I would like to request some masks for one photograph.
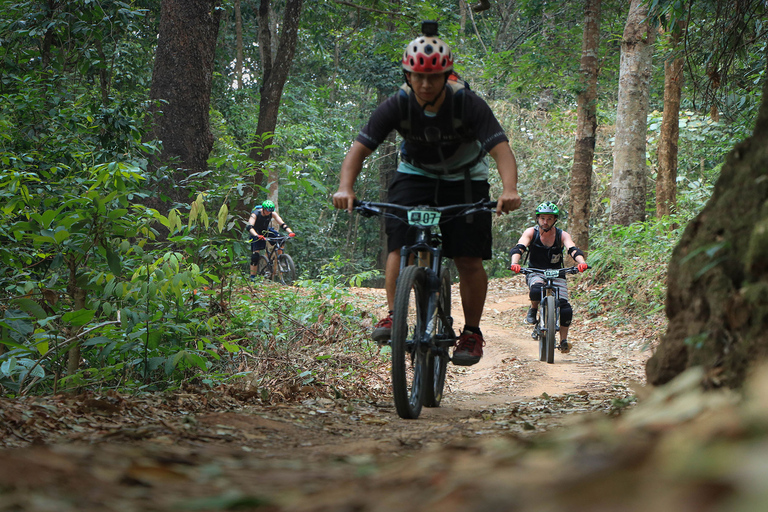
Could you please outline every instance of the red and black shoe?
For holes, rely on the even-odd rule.
[[[452,362],[457,365],[464,366],[470,366],[479,362],[483,355],[483,347],[485,343],[482,335],[465,330],[460,337],[456,348],[453,353]]]
[[[378,322],[374,327],[371,337],[373,340],[381,344],[386,342],[390,340],[391,336],[392,320],[392,311],[387,316]]]

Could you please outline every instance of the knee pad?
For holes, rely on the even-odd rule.
[[[251,265],[256,266],[258,263],[260,258],[260,254],[258,251],[254,251],[251,255],[251,262],[250,260]]]
[[[537,283],[530,286],[529,296],[530,300],[537,302],[541,300],[541,291],[543,284],[541,283]]]
[[[560,325],[568,327],[571,323],[573,316],[573,311],[571,306],[568,301],[564,299],[560,299]]]

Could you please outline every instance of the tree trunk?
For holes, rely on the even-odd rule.
[[[238,90],[242,90],[243,86],[243,67],[244,55],[242,25],[241,2],[240,0],[234,0],[235,29],[236,35],[236,59],[235,68]]]
[[[614,163],[611,187],[611,209],[609,221],[612,225],[626,225],[645,219],[646,187],[647,172],[646,155],[647,118],[649,99],[649,86],[651,75],[652,46],[656,33],[650,29],[647,19],[647,9],[641,0],[632,0],[621,47],[620,72],[614,155]]]
[[[72,307],[73,311],[78,311],[86,308],[86,290],[80,287],[77,282],[78,274],[80,269],[78,260],[75,258],[67,260],[67,266],[69,271],[67,291],[72,300]],[[74,375],[79,369],[81,357],[80,339],[74,341],[68,352],[67,375]],[[74,335],[80,327],[76,327],[71,330],[71,334]]]
[[[597,117],[597,53],[599,45],[599,32],[601,5],[601,0],[586,0],[584,11],[584,26],[580,70],[582,77],[581,89],[577,99],[578,108],[577,115],[577,128],[575,148],[570,187],[571,214],[569,224],[569,231],[575,244],[585,251],[589,249],[589,228],[593,162],[596,139]]]
[[[299,22],[303,0],[288,0],[285,6],[283,21],[280,25],[282,31],[280,36],[277,50],[273,60],[272,43],[272,34],[270,20],[270,0],[262,0],[259,9],[259,39],[263,73],[262,80],[259,114],[256,133],[256,146],[250,151],[250,157],[259,162],[269,161],[271,152],[268,145],[272,143],[272,135],[276,127],[281,97],[285,83],[288,77],[296,47]],[[275,170],[270,170],[268,177],[269,196],[276,199],[278,194],[278,177]]]
[[[669,266],[666,311],[669,322],[667,331],[646,367],[648,382],[654,385],[664,384],[691,366],[703,366],[706,371],[706,385],[737,387],[742,384],[750,366],[768,356],[768,208],[768,143],[768,82],[763,85],[763,99],[753,135],[730,152],[722,169],[711,198],[698,216],[689,223],[672,255]]]
[[[680,35],[679,31],[675,31],[672,35],[672,50],[673,54],[665,63],[664,108],[658,150],[658,171],[656,185],[656,214],[658,218],[675,212],[676,202],[676,186],[678,155],[679,123],[679,114],[683,80],[683,57],[673,55],[679,45]]]
[[[162,153],[152,161],[155,168],[164,165],[172,165],[171,180],[166,180],[160,191],[177,201],[185,201],[190,193],[180,185],[189,172],[206,171],[208,157],[213,145],[214,139],[209,127],[209,109],[216,41],[219,27],[220,11],[220,0],[162,0],[158,42],[153,71],[150,99],[156,101],[152,107],[153,125],[148,138],[161,140],[163,144]]]

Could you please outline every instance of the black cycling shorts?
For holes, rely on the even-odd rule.
[[[462,257],[477,257],[487,260],[492,259],[492,212],[479,212],[472,215],[472,223],[468,222],[465,216],[440,221],[440,231],[442,235],[443,255],[449,258]],[[409,206],[421,205],[440,206],[466,203],[464,181],[443,181],[417,175],[413,175],[397,172],[389,188],[387,202]],[[385,227],[388,238],[388,252],[398,250],[404,245],[414,243],[415,231],[405,223],[388,217],[385,222]],[[489,199],[490,184],[486,181],[471,181],[472,191],[472,202]],[[405,218],[404,214],[398,212],[399,216]]]

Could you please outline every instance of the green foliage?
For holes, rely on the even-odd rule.
[[[627,226],[614,226],[601,232],[593,238],[588,260],[591,269],[581,288],[586,289],[588,308],[592,314],[606,314],[619,323],[629,322],[631,318],[648,317],[661,312],[665,303],[667,262],[682,233],[683,219],[678,217],[665,217]]]
[[[362,10],[331,0],[305,2],[296,56],[281,102],[276,132],[256,138],[263,69],[259,54],[257,5],[243,2],[244,82],[236,87],[234,20],[228,5],[220,33],[211,102],[211,124],[215,142],[207,171],[187,176],[186,187],[197,192],[194,202],[173,205],[167,216],[143,205],[157,179],[166,179],[167,168],[151,169],[148,163],[161,144],[148,140],[145,114],[156,40],[159,3],[146,0],[47,2],[34,0],[4,2],[0,18],[0,353],[0,388],[10,394],[47,392],[64,388],[103,386],[145,390],[173,387],[193,378],[210,385],[240,377],[244,360],[302,349],[309,340],[337,341],[341,353],[362,342],[359,325],[364,313],[353,308],[346,288],[370,283],[382,277],[374,268],[381,249],[380,222],[333,210],[329,197],[338,185],[339,168],[348,146],[382,97],[394,91],[403,80],[398,63],[403,46],[417,34],[421,19],[440,19],[440,35],[452,45],[461,75],[488,101],[510,137],[520,170],[521,210],[494,222],[494,259],[486,264],[491,277],[507,275],[508,250],[533,219],[532,208],[544,199],[555,201],[565,212],[561,225],[566,228],[583,13],[580,4],[534,1],[492,3],[492,8],[462,21],[454,1],[383,3],[361,2]],[[592,309],[648,314],[661,310],[666,260],[684,222],[693,216],[709,197],[726,150],[750,132],[765,75],[764,51],[744,51],[737,54],[738,79],[716,94],[724,121],[712,124],[690,84],[684,92],[678,176],[678,217],[601,231],[611,169],[610,129],[614,119],[620,41],[626,14],[626,2],[602,2],[598,125],[593,191],[591,264],[595,268],[585,279]],[[302,280],[292,289],[258,281],[256,291],[243,286],[242,269],[251,255],[241,229],[253,203],[269,191],[265,175],[277,179],[280,214],[299,235],[289,246]],[[377,153],[366,165],[355,186],[359,197],[379,199],[382,155]],[[306,384],[320,381],[318,371],[292,362],[291,374]],[[66,352],[78,346],[83,366],[67,375]],[[702,44],[694,62],[703,69],[719,59]],[[653,151],[660,113],[650,114],[649,149]],[[271,159],[265,163],[253,159],[270,140]],[[693,28],[696,37],[720,33],[705,24]],[[490,174],[493,195],[501,187],[495,171]],[[538,108],[541,97],[553,98],[546,111]]]

